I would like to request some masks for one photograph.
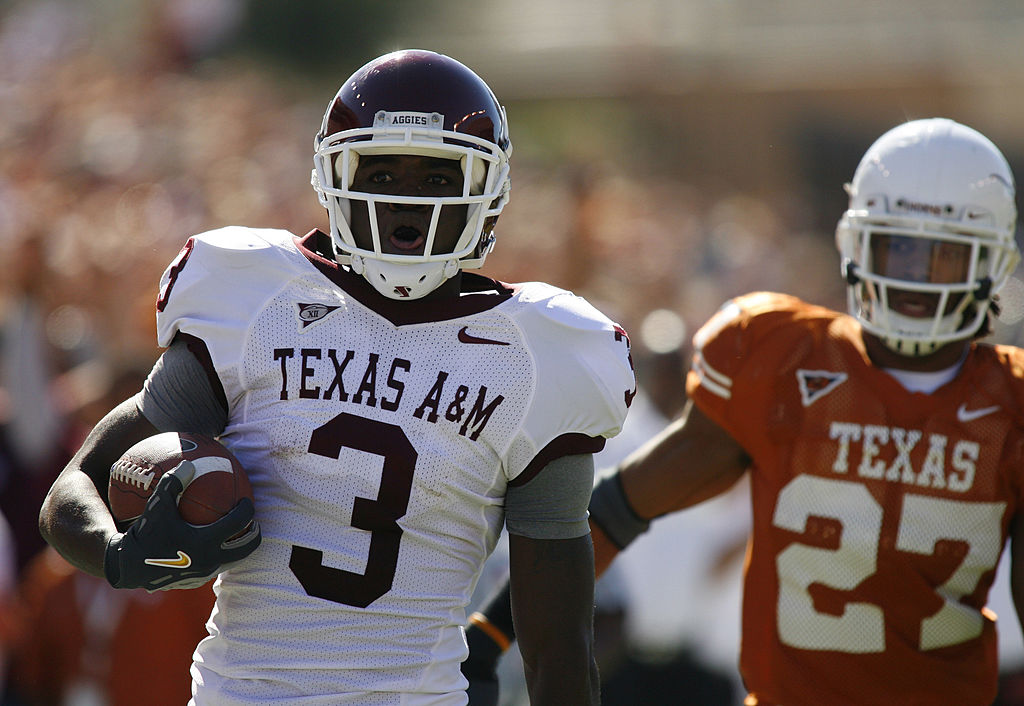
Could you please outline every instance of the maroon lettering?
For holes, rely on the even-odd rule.
[[[429,408],[430,412],[427,417],[427,421],[434,423],[438,420],[438,411],[445,382],[448,376],[448,372],[439,371],[437,378],[429,393],[424,399],[418,408],[414,412],[414,417],[422,419],[425,411]]]
[[[454,398],[445,413],[445,418],[449,421],[456,422],[461,420],[465,412],[463,405],[469,394],[469,388],[464,385],[460,385],[456,390]]]
[[[318,399],[321,388],[318,386],[311,389],[307,387],[307,381],[314,375],[315,371],[308,363],[311,358],[319,360],[321,357],[321,353],[320,349],[307,349],[305,348],[300,350],[301,358],[299,397],[305,399]]]
[[[357,404],[362,404],[364,392],[367,396],[366,405],[370,407],[375,407],[377,403],[377,398],[375,392],[376,387],[377,365],[379,355],[373,352],[369,356],[369,362],[359,387],[353,396],[352,401]]]
[[[273,360],[281,360],[281,372],[282,384],[280,394],[280,399],[285,400],[289,399],[287,389],[288,385],[287,368],[287,360],[293,357],[295,353],[294,348],[281,348],[274,349]]]
[[[464,436],[471,425],[475,428],[469,437],[471,441],[476,441],[482,432],[497,406],[504,400],[502,395],[497,396],[484,408],[484,403],[487,391],[486,386],[481,386],[476,400],[459,431],[460,435]]]
[[[336,388],[339,392],[339,401],[343,402],[347,402],[349,398],[348,394],[345,390],[342,376],[347,365],[354,358],[354,351],[347,350],[343,361],[339,363],[336,349],[328,349],[327,356],[332,363],[334,368],[334,377],[324,394],[324,399],[329,399]]]
[[[381,404],[381,408],[387,411],[397,411],[405,386],[404,382],[396,379],[396,371],[400,369],[408,373],[411,368],[411,362],[403,359],[395,359],[392,364],[388,377],[387,386],[397,392],[393,400],[382,399]]]

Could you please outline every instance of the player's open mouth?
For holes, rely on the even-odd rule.
[[[390,243],[397,249],[401,251],[413,251],[422,250],[426,239],[419,229],[408,226],[400,226],[393,231],[389,237]]]
[[[892,309],[903,316],[918,318],[930,317],[934,315],[938,304],[938,295],[926,293],[908,292],[900,292],[892,291],[889,297],[889,304]]]

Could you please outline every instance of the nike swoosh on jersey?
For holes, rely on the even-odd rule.
[[[174,559],[156,559],[148,558],[144,560],[144,564],[172,568],[187,568],[192,565],[191,558],[184,552],[177,550],[178,557]]]
[[[468,327],[464,326],[458,331],[458,340],[463,343],[470,344],[481,344],[500,345],[504,346],[511,345],[507,342],[474,336],[467,332]]]
[[[971,410],[967,409],[966,403],[959,405],[957,412],[957,417],[960,422],[965,423],[975,420],[997,411],[1001,408],[998,405]]]

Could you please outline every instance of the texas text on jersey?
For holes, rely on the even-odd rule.
[[[830,703],[887,704],[990,704],[995,697],[996,641],[994,621],[983,609],[1012,517],[1022,499],[1016,476],[1024,450],[1024,421],[1019,412],[1024,402],[1024,353],[1014,348],[973,343],[957,377],[930,395],[908,391],[886,372],[870,364],[855,319],[778,294],[758,293],[730,301],[695,336],[695,364],[688,378],[688,392],[702,411],[734,436],[754,460],[751,478],[754,529],[744,592],[741,667],[751,704]]]

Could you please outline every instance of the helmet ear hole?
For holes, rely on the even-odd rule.
[[[992,280],[988,277],[984,277],[979,281],[978,286],[974,293],[974,296],[976,300],[982,301],[990,299],[992,292]]]
[[[849,260],[844,260],[842,267],[845,281],[846,280],[847,284],[851,286],[859,284],[861,280],[857,273],[857,265]]]

